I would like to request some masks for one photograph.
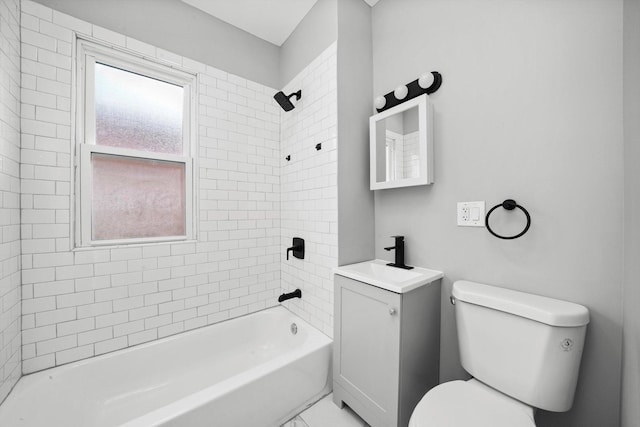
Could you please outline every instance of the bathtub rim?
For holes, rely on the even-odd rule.
[[[319,337],[318,348],[321,342],[332,346],[333,340],[321,331],[283,305],[279,304],[274,306],[266,307],[262,309],[207,325],[202,326],[186,331],[181,332],[162,338],[111,351],[106,353],[44,369],[21,376],[19,380],[14,384],[10,391],[0,404],[0,415],[2,412],[3,407],[12,394],[20,392],[22,388],[37,386],[40,381],[44,381],[50,374],[54,372],[58,375],[65,373],[76,368],[106,360],[133,352],[152,347],[176,340],[182,338],[202,333],[205,329],[226,324],[231,321],[242,319],[254,315],[269,311],[279,312],[285,315],[292,316],[294,322],[298,322],[306,325],[309,329],[309,333],[315,337]],[[327,379],[329,386],[331,382],[331,377]],[[330,371],[332,367],[330,362]]]
[[[75,361],[70,362],[33,372],[22,376],[16,385],[22,380],[44,372],[55,370],[64,371],[93,362],[108,359],[117,355],[126,354],[138,350],[151,347],[189,336],[195,335],[208,328],[225,324],[231,321],[237,320],[268,311],[284,311],[295,318],[296,323],[300,321],[308,326],[314,335],[316,331],[319,336],[331,343],[332,339],[296,314],[283,305],[276,305],[224,320],[167,336],[150,341],[137,344],[124,348],[111,351],[106,353]],[[7,397],[12,393],[10,392]]]

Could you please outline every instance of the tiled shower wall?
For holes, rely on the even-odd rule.
[[[282,292],[289,292],[299,287],[303,291],[302,299],[285,303],[289,308],[329,336],[333,336],[333,286],[332,267],[337,266],[338,254],[337,229],[337,83],[336,43],[334,43],[285,86],[284,90],[286,94],[302,89],[302,97],[293,111],[282,113],[281,142],[281,157],[284,162],[281,172],[282,202],[282,244],[284,248],[291,246],[293,236],[305,238],[306,252],[304,260],[282,256]],[[284,160],[287,155],[291,156],[289,161]]]
[[[19,176],[20,142],[20,0],[0,0],[0,196],[0,380],[0,402],[4,399],[21,374],[20,330],[20,182]]]
[[[28,0],[22,3],[22,224],[22,288],[23,372],[27,373],[123,348],[275,305],[280,286],[280,169],[282,158],[279,147],[280,111],[272,99],[275,90],[76,19]],[[72,56],[74,32],[199,73],[197,172],[197,241],[121,247],[74,250],[71,232],[73,119],[72,114]],[[322,256],[331,257],[334,243],[331,238]],[[327,298],[311,293],[309,301]],[[320,154],[327,155],[332,151],[328,145]],[[14,199],[5,195],[4,204]]]

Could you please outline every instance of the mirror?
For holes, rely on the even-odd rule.
[[[371,179],[370,186],[371,190],[429,184],[433,183],[433,175],[431,145],[431,125],[428,95],[424,94],[420,96],[375,115],[370,118],[370,173]]]

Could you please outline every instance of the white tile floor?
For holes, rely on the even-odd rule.
[[[290,421],[285,424],[281,427],[371,427],[349,408],[346,405],[343,410],[333,403],[332,398],[332,393],[322,399],[312,406],[307,409]]]

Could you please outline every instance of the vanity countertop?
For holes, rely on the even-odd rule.
[[[333,269],[333,273],[400,294],[405,293],[438,280],[444,276],[443,272],[419,267],[415,267],[409,270],[393,267],[387,265],[388,261],[380,260],[377,259],[368,261],[336,267]]]

